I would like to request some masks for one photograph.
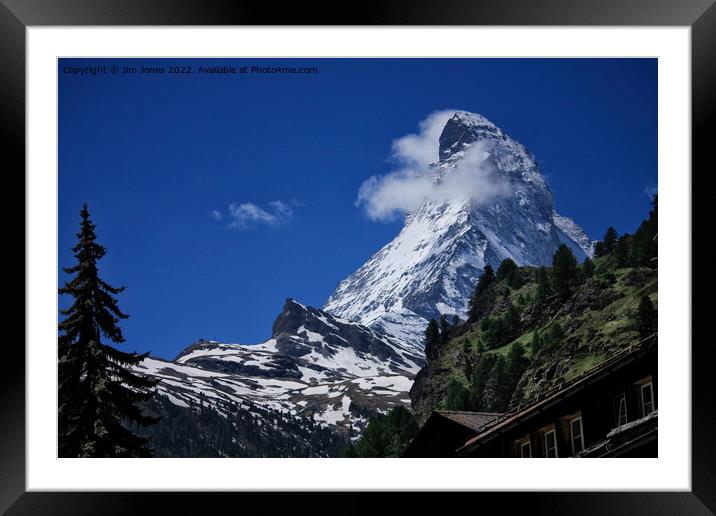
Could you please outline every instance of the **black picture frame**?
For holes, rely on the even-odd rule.
[[[448,3],[430,0],[368,2],[322,4],[286,3],[277,8],[273,3],[223,0],[54,0],[0,0],[0,108],[6,193],[5,212],[7,247],[11,262],[4,275],[20,283],[21,260],[24,265],[24,227],[17,223],[18,213],[24,212],[24,197],[25,138],[25,30],[28,26],[137,25],[524,25],[691,26],[692,60],[692,269],[699,280],[692,283],[692,492],[594,493],[487,493],[453,494],[452,508],[476,502],[482,510],[497,503],[501,512],[512,513],[517,507],[529,507],[530,513],[629,514],[710,514],[716,509],[716,478],[713,413],[716,402],[711,378],[715,343],[706,326],[713,303],[708,301],[714,286],[715,254],[712,217],[716,196],[704,183],[713,174],[711,138],[716,102],[716,7],[713,0],[531,0],[461,0]],[[188,513],[198,506],[206,508],[239,503],[246,510],[269,499],[270,513],[315,505],[307,493],[295,494],[289,499],[277,495],[213,493],[193,495],[174,493],[93,493],[25,492],[25,372],[24,331],[15,323],[17,334],[3,340],[0,378],[0,511],[10,514],[138,514],[154,510],[151,505],[160,504],[164,513]],[[338,506],[343,513],[371,513],[382,504],[375,493],[343,493]],[[413,493],[399,500],[403,514],[424,505],[423,494]],[[26,305],[17,301],[5,310],[9,321],[20,321]],[[9,195],[8,180],[17,180],[15,192],[23,191],[23,195]]]

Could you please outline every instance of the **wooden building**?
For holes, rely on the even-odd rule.
[[[497,420],[503,414],[495,413],[460,411],[434,411],[423,426],[418,434],[412,441],[404,453],[404,457],[457,457],[456,450],[463,445],[466,441],[479,433]]]
[[[438,412],[434,413],[411,443],[405,456],[422,457],[559,457],[657,457],[657,339],[652,337],[611,357],[590,370],[504,414],[499,415],[482,426],[475,426],[470,436],[456,446],[460,432],[442,419],[450,419]],[[468,413],[461,413],[462,420],[469,419]]]

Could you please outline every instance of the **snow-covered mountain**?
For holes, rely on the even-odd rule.
[[[422,349],[424,330],[429,319],[444,314],[466,317],[469,298],[484,267],[488,263],[496,268],[503,259],[511,258],[519,265],[550,265],[553,254],[561,243],[567,243],[580,260],[592,253],[592,243],[582,229],[570,219],[556,213],[552,194],[532,154],[520,143],[511,138],[482,115],[458,111],[446,122],[439,139],[438,161],[429,168],[434,184],[438,185],[452,174],[468,172],[474,160],[472,153],[477,148],[488,155],[487,162],[494,171],[492,180],[499,184],[501,192],[486,202],[458,196],[453,199],[426,202],[406,215],[404,227],[396,238],[387,244],[356,271],[340,283],[325,305],[324,310],[342,318],[363,324],[382,333],[393,336],[415,349]]]
[[[230,415],[231,407],[241,406],[255,416],[258,425],[266,424],[267,410],[273,423],[288,416],[294,420],[305,418],[326,427],[330,427],[343,436],[357,436],[370,417],[397,404],[409,405],[408,394],[412,381],[424,362],[420,353],[395,339],[381,335],[374,330],[339,318],[289,299],[273,325],[272,338],[259,345],[226,344],[213,341],[201,340],[184,349],[172,362],[149,357],[136,367],[137,372],[159,378],[158,393],[176,406],[187,408],[207,404],[226,417]]]

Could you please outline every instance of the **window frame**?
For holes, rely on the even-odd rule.
[[[559,457],[558,453],[557,440],[556,430],[553,426],[552,428],[544,432],[544,454],[546,458],[557,458]],[[548,436],[552,435],[551,438],[553,445],[554,455],[553,457],[549,456]]]
[[[528,439],[524,440],[519,443],[520,449],[520,458],[533,458],[531,445],[531,441],[528,437]],[[527,448],[529,455],[525,456],[524,453],[524,449]]]
[[[626,392],[622,392],[618,394],[614,397],[615,403],[616,410],[615,417],[616,428],[620,427],[629,422],[628,415],[628,410],[626,396]],[[622,403],[624,408],[623,418],[625,423],[622,423],[622,411],[621,413]]]
[[[654,394],[653,383],[651,380],[640,385],[640,396],[642,413],[642,417],[645,417],[652,413],[656,410],[654,399]],[[650,399],[649,404],[652,406],[649,412],[646,411],[646,405],[644,397],[644,392],[646,388],[649,388],[650,395]]]
[[[582,415],[576,417],[569,420],[570,436],[571,445],[572,449],[572,455],[575,455],[585,449],[584,433],[583,426]],[[579,450],[575,450],[575,442],[574,425],[578,422],[579,424],[579,434],[580,446],[581,446]]]

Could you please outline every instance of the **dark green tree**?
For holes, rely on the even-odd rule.
[[[568,297],[571,291],[572,286],[577,277],[577,261],[571,249],[562,243],[553,257],[552,278],[552,282],[557,293],[563,298]]]
[[[609,255],[613,254],[616,249],[616,247],[618,240],[618,234],[614,227],[610,226],[607,230],[602,240],[604,248],[604,254]]]
[[[418,430],[417,422],[411,412],[403,406],[397,406],[385,415],[379,415],[371,419],[365,429],[359,441],[354,445],[349,445],[343,452],[343,457],[400,457],[416,434]]]
[[[449,338],[450,323],[446,315],[442,314],[440,318],[440,339],[442,343],[446,343]]]
[[[510,272],[517,270],[518,266],[512,259],[506,257],[500,264],[496,272],[496,278],[498,282],[506,278]]]
[[[622,268],[630,266],[631,258],[630,254],[631,252],[631,240],[630,235],[624,234],[619,237],[614,253],[615,258],[617,267]]]
[[[597,241],[594,245],[594,256],[595,258],[599,258],[607,255],[604,247],[604,243],[601,241]]]
[[[649,296],[644,295],[641,299],[637,312],[637,325],[639,333],[641,339],[644,339],[652,335],[657,332],[658,322],[658,314]]]
[[[77,244],[72,248],[77,264],[63,269],[68,274],[74,275],[58,292],[73,297],[72,306],[60,312],[65,318],[59,323],[58,353],[59,397],[58,426],[58,453],[60,457],[146,457],[150,455],[149,439],[135,434],[126,428],[127,423],[142,426],[154,424],[158,420],[144,414],[139,405],[153,397],[152,388],[158,381],[135,374],[128,367],[140,363],[148,354],[124,353],[102,342],[103,338],[115,343],[125,342],[118,321],[129,317],[119,309],[116,295],[125,289],[113,287],[99,277],[97,263],[106,253],[105,248],[96,242],[95,224],[91,222],[86,203],[81,210],[81,223]]]
[[[433,317],[426,327],[425,338],[425,351],[427,359],[434,359],[441,344],[441,337],[439,325]]]
[[[508,286],[513,289],[518,289],[525,283],[520,273],[518,265],[510,258],[505,258],[500,264],[495,274],[496,281],[505,281]]]
[[[555,346],[559,345],[564,337],[565,333],[563,328],[559,322],[554,322],[549,328],[548,341],[551,346]]]
[[[533,357],[538,353],[542,346],[542,341],[539,333],[536,329],[533,333],[530,345]]]
[[[503,412],[507,410],[512,396],[512,387],[510,381],[508,369],[508,361],[500,354],[496,360],[485,387],[485,394],[482,399],[487,398],[488,403],[485,408],[490,411]]]
[[[583,262],[581,266],[582,277],[586,279],[587,278],[591,278],[594,274],[594,262],[588,257],[586,257]]]
[[[470,395],[468,390],[461,382],[454,378],[452,378],[447,387],[445,403],[445,408],[448,410],[466,410],[469,408],[470,400]]]
[[[483,398],[487,383],[489,381],[491,373],[497,359],[497,354],[486,355],[482,354],[474,370],[470,386],[470,404],[471,410],[484,410],[485,404]]]
[[[640,266],[657,267],[657,262],[658,248],[657,244],[658,214],[657,208],[658,206],[657,198],[655,195],[652,200],[652,208],[649,213],[649,218],[643,221],[635,233],[632,240],[631,247],[631,255],[634,266]]]
[[[535,303],[539,305],[552,294],[552,290],[547,270],[545,267],[541,267],[537,270],[536,277],[537,287],[535,295]]]
[[[349,443],[343,450],[341,454],[341,457],[346,458],[355,458],[359,457],[358,453],[355,447],[352,443]]]
[[[479,279],[469,303],[470,320],[474,322],[478,320],[481,315],[479,312],[481,298],[488,289],[495,281],[495,277],[493,269],[490,264],[486,264],[483,270],[483,273]]]
[[[510,396],[511,398],[524,372],[529,365],[530,361],[526,357],[524,347],[519,342],[515,342],[510,348],[508,355],[508,362],[509,362],[507,374],[510,387]]]
[[[520,316],[518,311],[514,305],[510,303],[504,315],[505,324],[508,329],[509,335],[517,334],[519,333],[520,325]]]

